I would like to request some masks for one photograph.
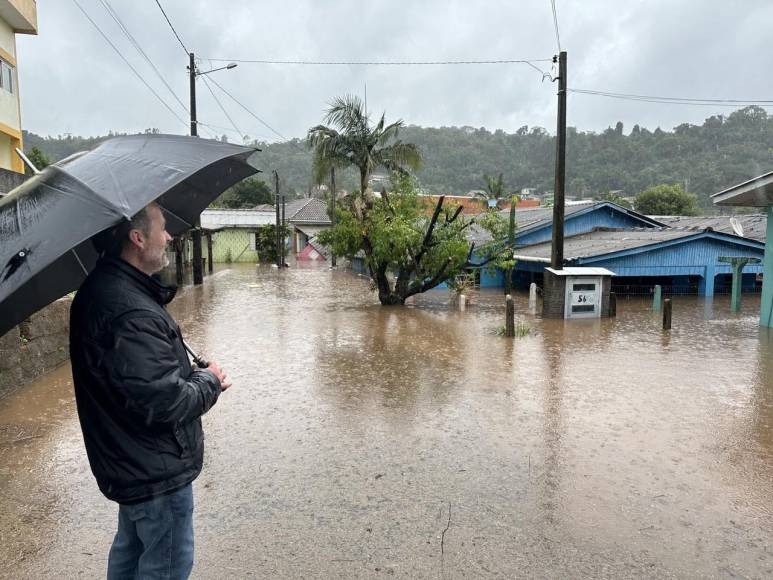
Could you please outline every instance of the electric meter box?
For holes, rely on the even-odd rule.
[[[569,267],[560,270],[545,268],[545,285],[543,307],[543,316],[551,318],[580,319],[585,318],[597,318],[609,316],[609,296],[611,289],[611,277],[616,274],[604,268],[582,267]]]

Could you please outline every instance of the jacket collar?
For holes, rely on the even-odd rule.
[[[117,271],[124,277],[128,278],[133,284],[133,285],[147,294],[161,305],[165,305],[172,301],[177,291],[177,287],[163,285],[156,276],[149,276],[122,259],[118,258],[105,258],[100,261],[100,266],[112,270]]]

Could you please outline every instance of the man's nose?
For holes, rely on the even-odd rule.
[[[171,241],[173,239],[169,232],[165,230],[164,232],[165,236],[165,240],[167,243]]]

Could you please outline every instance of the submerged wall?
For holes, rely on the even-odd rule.
[[[53,303],[10,331],[0,338],[0,398],[5,397],[40,376],[56,368],[69,359],[69,309],[72,298],[66,297]]]

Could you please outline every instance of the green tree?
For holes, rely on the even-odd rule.
[[[213,203],[213,207],[234,208],[251,208],[261,204],[274,204],[274,196],[269,187],[265,182],[257,178],[249,177],[237,183],[226,191]]]
[[[336,225],[319,234],[320,242],[329,246],[335,255],[351,258],[364,253],[366,265],[378,292],[380,302],[385,305],[401,305],[411,296],[427,291],[460,274],[472,265],[471,261],[475,247],[466,237],[467,229],[475,222],[463,215],[461,205],[454,209],[443,208],[443,196],[439,199],[430,218],[427,214],[426,205],[419,200],[417,182],[412,176],[395,172],[392,176],[393,189],[374,199],[372,205],[366,209],[356,207],[356,201],[338,202],[336,210]],[[506,231],[506,222],[495,212],[484,212],[489,218],[481,226],[488,231],[494,240],[482,245],[478,253],[484,265],[504,254],[505,243],[501,234]]]
[[[259,262],[276,263],[277,259],[276,228],[276,224],[267,224],[257,229],[256,234],[256,249]],[[282,230],[282,239],[286,238],[290,229],[283,225]]]
[[[622,207],[629,209],[633,209],[632,204],[627,200],[618,194],[607,191],[607,192],[595,198],[600,201],[608,201],[616,204]]]
[[[636,211],[649,215],[681,215],[690,216],[699,214],[696,195],[684,191],[681,185],[677,184],[671,185],[661,184],[647,189],[636,195],[634,204]]]
[[[498,173],[498,177],[495,178],[487,174],[483,174],[487,194],[484,203],[486,207],[497,207],[500,200],[505,196],[505,186],[502,173]]]
[[[38,147],[34,146],[29,150],[25,153],[31,162],[38,170],[42,170],[50,164],[50,162],[46,154]],[[32,170],[25,165],[25,174],[31,174]]]

